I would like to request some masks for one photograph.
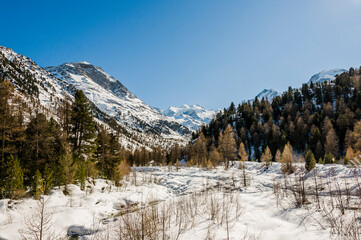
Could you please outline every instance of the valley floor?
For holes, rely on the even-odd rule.
[[[212,170],[182,167],[178,170],[174,167],[139,167],[122,181],[122,186],[116,187],[109,181],[98,179],[87,185],[86,191],[81,191],[77,185],[70,185],[70,195],[64,195],[61,189],[54,189],[49,196],[45,196],[45,205],[46,215],[50,217],[47,232],[58,239],[73,235],[79,235],[79,239],[143,239],[215,239],[334,239],[360,239],[361,215],[361,169],[353,169],[338,165],[317,165],[317,174],[312,171],[304,175],[301,164],[296,165],[299,170],[294,174],[284,177],[281,172],[279,163],[275,163],[266,170],[261,163],[246,162],[246,185],[245,187],[243,171],[237,168],[237,163],[227,171],[220,167]],[[31,239],[28,222],[35,222],[39,220],[35,213],[38,209],[38,201],[31,199],[16,200],[2,199],[0,203],[0,239],[15,240],[24,237]],[[299,193],[297,186],[304,186],[306,200],[298,205]],[[316,198],[314,181],[316,175],[320,198]]]

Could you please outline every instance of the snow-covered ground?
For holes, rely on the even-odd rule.
[[[280,170],[280,164],[275,163],[266,170],[261,163],[246,162],[246,187],[242,170],[238,169],[236,164],[227,171],[220,167],[212,170],[182,167],[178,170],[174,167],[139,167],[123,180],[121,187],[116,187],[109,181],[99,179],[87,184],[86,191],[81,191],[77,185],[70,185],[70,195],[65,196],[60,189],[53,189],[50,195],[45,197],[47,214],[51,216],[50,229],[62,236],[78,233],[81,239],[141,239],[141,232],[148,239],[318,239],[354,239],[334,234],[339,227],[338,221],[343,221],[344,228],[349,227],[349,231],[359,231],[361,223],[361,169],[354,169],[339,165],[318,165],[315,171],[305,174],[302,170],[303,164],[296,164],[298,171],[284,178]],[[0,239],[20,239],[21,228],[26,230],[26,222],[38,220],[33,214],[38,208],[37,201],[29,198],[21,200],[11,201],[7,199],[0,200]],[[296,201],[298,197],[297,186],[304,186],[307,200],[303,206],[297,206]],[[315,176],[318,183],[319,201],[314,193],[315,186],[314,182]],[[343,205],[344,214],[340,214],[340,209]]]

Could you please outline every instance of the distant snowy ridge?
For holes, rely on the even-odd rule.
[[[257,97],[259,101],[260,100],[263,98],[267,99],[268,101],[272,101],[273,99],[274,98],[281,95],[281,93],[277,90],[270,88],[272,89],[265,89],[259,93],[256,97]]]
[[[215,116],[217,112],[212,110],[208,110],[203,107],[199,105],[187,105],[185,104],[179,107],[170,107],[166,110],[159,110],[161,113],[175,121],[185,126],[191,130],[191,131],[195,131],[199,129],[202,125],[207,124],[211,121],[211,119]]]
[[[311,82],[316,83],[321,83],[327,81],[331,81],[335,79],[337,74],[338,75],[339,75],[345,72],[347,72],[347,70],[343,69],[333,69],[329,70],[324,70],[318,73],[313,75],[308,82],[308,84],[311,84]],[[279,91],[272,88],[270,89],[265,89],[260,92],[256,97],[260,100],[263,98],[267,99],[268,101],[272,101],[274,97],[280,96],[282,95],[280,91]],[[249,101],[253,101],[253,98],[252,100]]]
[[[330,70],[324,70],[318,73],[313,75],[310,79],[308,83],[309,84],[311,84],[311,82],[316,83],[321,83],[327,81],[331,81],[335,79],[336,75],[339,75],[345,72],[347,72],[347,70],[343,69],[334,69]]]

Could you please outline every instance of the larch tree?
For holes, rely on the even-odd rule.
[[[228,169],[229,165],[229,161],[235,160],[237,148],[236,150],[236,144],[235,140],[234,133],[233,129],[231,125],[228,125],[223,134],[223,138],[221,143],[219,144],[220,146],[221,151],[224,158],[225,164],[225,169]]]
[[[277,162],[281,162],[281,153],[279,149],[277,149],[275,157],[275,161]]]
[[[350,137],[351,145],[353,149],[356,153],[361,153],[361,120],[357,122],[356,122],[354,126],[354,131],[349,135],[351,135]]]
[[[324,149],[326,154],[331,153],[336,157],[340,156],[339,155],[339,140],[336,134],[336,133],[332,127],[327,133],[326,138],[325,144],[324,145]]]
[[[245,160],[246,162],[248,160],[248,156],[247,152],[243,143],[241,142],[239,146],[238,153],[238,155],[242,163],[240,163],[239,167],[242,168],[243,180],[244,187],[245,186],[247,186],[247,180],[245,168]]]
[[[206,163],[207,155],[207,144],[206,139],[203,134],[202,131],[197,139],[195,146],[195,157],[196,165],[203,165]]]
[[[262,152],[261,159],[261,163],[262,161],[265,165],[267,169],[272,163],[272,159],[273,157],[271,152],[268,146],[267,146],[263,153]]]
[[[238,155],[241,160],[242,161],[244,162],[248,160],[248,155],[244,145],[242,141],[239,146],[238,153]]]
[[[293,153],[293,149],[290,143],[288,142],[285,146],[281,156],[282,169],[281,167],[283,173],[290,173],[294,172],[294,168],[293,166],[294,160]]]
[[[217,166],[221,160],[221,156],[217,149],[217,148],[214,147],[214,145],[212,145],[210,154],[209,155],[209,160],[212,165],[213,166]]]

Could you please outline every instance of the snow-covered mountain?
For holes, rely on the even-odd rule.
[[[268,101],[273,101],[271,100],[277,96],[279,96],[282,94],[279,91],[271,88],[272,89],[265,89],[258,94],[257,95],[256,97],[260,100],[263,98],[268,99]]]
[[[180,143],[184,143],[188,141],[191,133],[189,129],[161,114],[153,108],[147,105],[133,94],[123,85],[117,80],[105,72],[99,67],[94,66],[86,62],[68,63],[55,67],[42,68],[30,59],[9,49],[4,47],[0,47],[0,76],[9,80],[14,84],[19,95],[28,102],[30,101],[35,105],[50,115],[56,117],[56,113],[57,107],[66,96],[72,98],[76,89],[82,90],[92,105],[95,116],[100,124],[104,124],[113,129],[121,129],[123,136],[122,143],[129,148],[134,148],[134,146],[167,146],[176,142]]]
[[[211,120],[216,114],[217,112],[212,110],[208,110],[198,105],[187,105],[185,104],[179,107],[170,107],[166,110],[159,110],[161,113],[175,121],[185,126],[190,129],[190,130],[195,131],[200,128],[203,124],[208,124]]]
[[[309,85],[311,82],[316,83],[321,83],[326,81],[330,81],[334,80],[336,75],[342,74],[343,73],[348,71],[344,69],[333,69],[331,70],[325,70],[313,75],[310,79],[308,83]]]

